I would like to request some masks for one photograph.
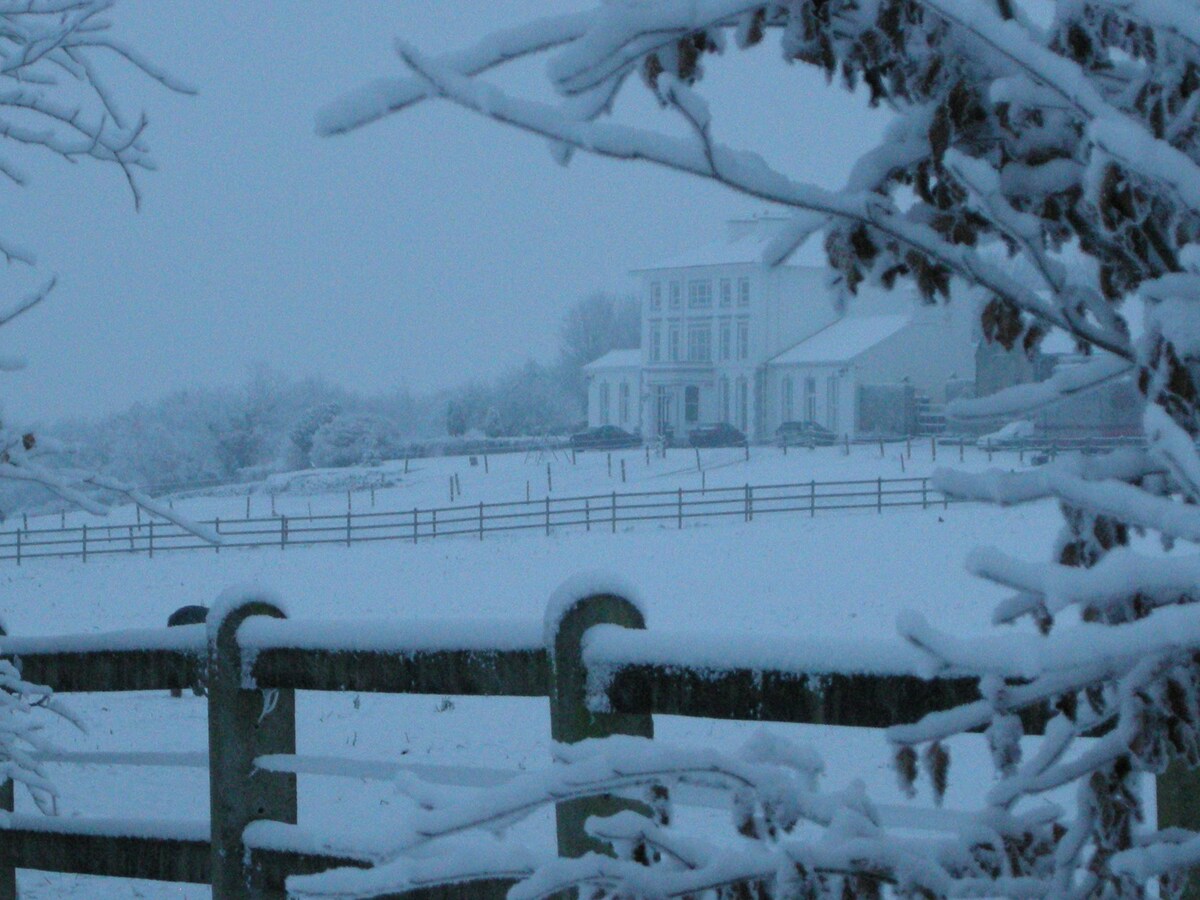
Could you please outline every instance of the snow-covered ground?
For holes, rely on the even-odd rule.
[[[936,466],[950,464],[973,471],[990,465],[1015,469],[1029,463],[1032,455],[1000,450],[990,455],[972,446],[937,445],[927,439],[885,444],[881,456],[879,444],[850,444],[848,455],[843,447],[803,448],[751,447],[748,461],[742,448],[700,449],[698,467],[696,450],[671,449],[663,459],[642,450],[578,453],[573,464],[570,452],[521,452],[488,456],[486,468],[481,455],[473,467],[468,456],[411,459],[406,474],[404,461],[391,461],[378,466],[302,471],[273,476],[265,482],[208,489],[170,499],[176,511],[198,520],[245,518],[249,501],[250,516],[328,514],[371,510],[404,510],[536,499],[628,492],[796,483],[928,476]],[[29,528],[53,528],[64,520],[68,526],[125,524],[137,518],[133,506],[119,506],[102,518],[80,511],[29,517]],[[450,481],[456,477],[459,492],[451,504]],[[17,520],[10,520],[2,529],[14,528]],[[370,485],[376,485],[373,508]],[[625,482],[621,478],[622,461],[625,466]]]
[[[614,570],[639,587],[649,606],[649,627],[805,635],[891,636],[898,610],[912,608],[954,631],[982,631],[999,592],[966,576],[961,559],[972,546],[990,543],[1013,553],[1043,553],[1059,524],[1052,504],[1005,511],[981,507],[829,515],[694,527],[681,532],[652,526],[615,534],[522,535],[497,540],[209,553],[36,562],[0,569],[5,616],[12,634],[59,633],[159,626],[181,604],[211,602],[222,587],[255,581],[282,594],[294,618],[439,617],[504,617],[539,621],[553,588],[570,574],[589,569]],[[550,743],[545,700],[303,693],[299,703],[299,752],[457,768],[452,777],[469,777],[476,768],[517,770],[545,764]],[[55,766],[66,814],[201,819],[208,814],[205,770]],[[163,693],[71,696],[70,701],[92,725],[88,735],[61,733],[69,749],[202,751],[206,741],[205,702],[193,697],[173,701]],[[859,776],[881,803],[901,803],[881,733],[870,730],[767,726],[815,745],[828,762],[830,788]],[[373,822],[404,804],[384,783],[301,776],[301,823]],[[22,872],[26,897],[207,897],[208,889]],[[782,481],[792,472],[822,479],[866,471],[867,448],[854,448],[861,461],[830,451],[778,453],[755,449],[757,478]],[[732,747],[761,725],[659,717],[658,739]],[[948,806],[962,806],[978,795],[990,771],[981,742],[968,736],[955,746]],[[686,459],[675,455],[637,473],[643,484],[683,478]],[[490,477],[523,483],[520,457],[493,466]],[[604,456],[580,456],[580,467],[559,464],[564,473],[604,470]],[[463,493],[489,477],[463,466]],[[733,484],[747,479],[743,463],[727,465]],[[712,828],[724,817],[710,809],[696,814]],[[549,835],[548,818],[528,826]],[[452,461],[421,462],[447,468]],[[429,480],[448,478],[444,468]]]

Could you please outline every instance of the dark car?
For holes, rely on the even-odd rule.
[[[573,450],[605,450],[633,448],[642,445],[639,437],[611,424],[590,428],[572,435],[570,439],[570,444]]]
[[[782,423],[775,431],[777,441],[782,445],[817,446],[828,446],[836,443],[837,437],[835,433],[812,421],[791,421]]]
[[[699,425],[691,429],[688,433],[689,444],[693,447],[743,447],[747,445],[747,437],[742,431],[727,423],[713,423]]]

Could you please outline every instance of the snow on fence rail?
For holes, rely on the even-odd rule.
[[[652,714],[884,728],[969,701],[977,694],[972,680],[951,676],[925,680],[915,651],[889,641],[847,643],[831,649],[825,639],[646,632],[640,607],[592,579],[552,598],[545,622],[290,622],[272,597],[230,594],[217,603],[206,626],[53,638],[0,637],[0,655],[17,658],[24,678],[62,692],[167,689],[205,679],[208,691],[211,822],[63,819],[11,814],[0,821],[0,900],[14,899],[16,868],[213,885],[214,899],[283,898],[288,875],[373,864],[370,849],[346,850],[346,839],[298,824],[297,775],[362,775],[362,761],[297,756],[294,691],[309,690],[488,696],[549,697],[553,740],[568,743],[615,734],[653,735]],[[597,800],[576,800],[558,806],[558,853],[573,857],[596,848],[582,829]],[[1195,828],[1200,817],[1200,786],[1171,769],[1159,778],[1159,796],[1176,796],[1169,824]],[[512,882],[466,880],[447,888],[419,887],[385,896],[423,900],[503,897]],[[195,766],[196,754],[127,753],[80,755],[90,763]],[[1029,732],[1040,730],[1046,716],[1037,710],[1026,716]],[[12,810],[12,782],[0,788],[0,807]],[[375,763],[371,772],[387,776],[387,763]],[[58,754],[58,763],[78,762],[71,754]]]
[[[488,534],[529,530],[549,533],[562,528],[616,531],[619,526],[656,521],[681,528],[687,523],[713,519],[753,521],[755,517],[782,513],[810,515],[833,511],[944,507],[955,501],[933,488],[928,477],[794,483],[597,494],[400,511],[215,519],[204,523],[222,536],[219,548],[304,546],[379,541],[419,542],[442,537],[483,537]],[[78,557],[85,561],[91,556],[188,550],[214,550],[214,545],[171,523],[151,521],[143,523],[0,531],[0,562],[52,557]]]

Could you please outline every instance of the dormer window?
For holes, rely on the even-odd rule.
[[[727,278],[720,279],[719,288],[720,293],[719,298],[720,307],[727,308],[732,306],[732,299],[733,293],[732,280]]]
[[[743,277],[738,279],[738,301],[737,305],[740,307],[747,307],[750,303],[750,278]]]
[[[677,281],[671,281],[669,287],[669,304],[671,309],[679,309],[681,306],[681,283]]]
[[[707,309],[712,307],[712,284],[709,279],[688,281],[688,309]]]

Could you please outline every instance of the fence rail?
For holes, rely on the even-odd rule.
[[[208,685],[210,822],[169,822],[12,816],[0,824],[0,900],[14,900],[16,868],[211,884],[215,900],[283,899],[286,876],[338,867],[369,867],[368,854],[321,854],[322,836],[298,823],[296,773],[308,770],[297,755],[294,693],[297,689],[484,696],[548,696],[553,740],[568,743],[615,734],[653,736],[652,714],[883,728],[976,699],[974,682],[954,675],[923,681],[915,651],[891,641],[847,643],[840,649],[808,636],[734,639],[725,633],[704,638],[645,631],[641,610],[620,596],[590,588],[553,602],[547,637],[539,622],[320,623],[288,621],[267,597],[245,596],[214,609],[209,625],[76,637],[0,639],[0,654],[18,660],[25,677],[64,692],[166,689],[203,677]],[[1195,828],[1200,822],[1200,786],[1174,767],[1159,777],[1159,796],[1173,798],[1172,813],[1159,812],[1159,824]],[[583,823],[611,798],[562,802],[556,810],[558,853],[575,857],[595,848]],[[504,896],[511,882],[488,880],[378,895],[416,900],[490,900]],[[1041,729],[1046,712],[1035,710],[1024,717],[1030,734]],[[0,808],[13,808],[10,782],[0,789]],[[113,754],[112,765],[126,764],[144,754]]]
[[[0,561],[22,561],[38,558],[82,558],[106,555],[231,548],[303,546],[387,541],[420,542],[443,537],[477,537],[515,531],[593,530],[614,532],[621,526],[655,522],[681,527],[699,520],[731,519],[752,522],[756,517],[780,514],[815,515],[832,511],[943,507],[955,502],[934,488],[927,477],[773,484],[608,493],[507,502],[466,504],[436,508],[210,520],[205,523],[222,536],[218,548],[172,523],[152,521],[122,525],[83,525],[72,527],[0,531]]]

